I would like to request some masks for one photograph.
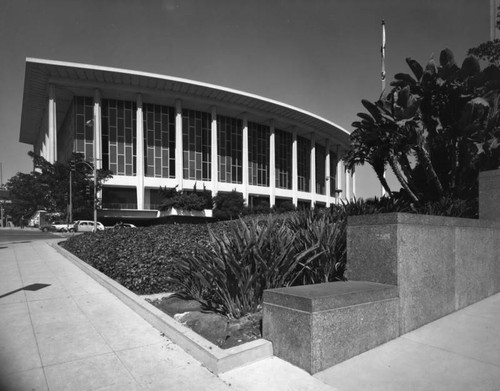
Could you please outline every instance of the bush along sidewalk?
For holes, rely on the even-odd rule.
[[[105,274],[136,294],[151,294],[175,291],[176,288],[172,286],[168,279],[171,273],[171,265],[181,259],[194,250],[193,243],[197,243],[201,246],[209,246],[209,233],[207,225],[201,224],[168,224],[162,225],[123,230],[107,230],[96,233],[87,233],[69,238],[60,245],[84,261]],[[215,232],[225,229],[227,222],[220,222],[211,225],[211,230]]]
[[[437,202],[413,203],[398,198],[385,198],[365,201],[361,200],[335,205],[327,209],[306,210],[266,216],[247,216],[237,220],[207,224],[187,224],[163,225],[131,230],[112,230],[75,236],[61,244],[65,248],[137,294],[147,294],[167,292],[177,292],[179,296],[199,301],[203,306],[232,318],[238,318],[259,311],[264,290],[293,285],[311,284],[343,280],[346,263],[346,238],[347,216],[354,215],[395,212],[431,214],[460,217],[473,217],[477,215],[477,200],[443,199]]]

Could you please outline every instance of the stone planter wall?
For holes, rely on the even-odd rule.
[[[406,214],[380,214],[382,215],[356,216],[348,219],[348,260],[346,277],[350,279],[397,285],[400,299],[400,334],[406,333],[452,312],[474,303],[500,291],[500,222],[480,220]]]
[[[393,339],[399,335],[398,321],[399,317],[399,300],[396,286],[366,282],[348,281],[274,289],[264,291],[263,336],[272,342],[275,355],[313,374]]]
[[[263,335],[272,342],[276,355],[312,373],[317,372],[487,297],[500,291],[500,170],[479,174],[480,220],[406,214],[388,214],[357,216],[348,219],[347,246],[347,278],[351,281],[264,291]]]

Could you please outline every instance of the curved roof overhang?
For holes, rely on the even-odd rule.
[[[309,136],[310,132],[314,132],[318,141],[329,139],[332,147],[336,144],[342,151],[349,143],[349,132],[336,124],[304,110],[273,100],[249,93],[205,83],[170,76],[108,67],[30,58],[26,58],[26,65],[20,135],[20,143],[35,144],[48,107],[49,85],[56,86],[57,121],[60,126],[74,95],[93,96],[95,89],[99,89],[103,97],[136,101],[137,94],[142,94],[144,102],[160,103],[174,105],[177,99],[188,102],[188,107],[207,111],[212,106],[217,107],[217,114],[240,116],[245,113],[250,121],[265,123],[273,119],[276,128],[287,130],[294,127],[299,135]]]

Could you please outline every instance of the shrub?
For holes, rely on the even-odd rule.
[[[60,245],[84,261],[137,294],[149,294],[174,291],[176,288],[171,285],[168,279],[170,275],[172,264],[194,251],[194,242],[202,246],[207,246],[209,242],[208,227],[204,224],[193,224],[175,225],[171,224],[123,230],[106,230],[95,234],[89,233],[71,237]],[[227,222],[212,224],[211,230],[215,232],[225,229]]]
[[[234,191],[226,193],[222,192],[217,193],[213,200],[215,207],[213,214],[216,219],[222,220],[235,219],[240,217],[244,214],[245,210],[245,201],[242,193]]]
[[[296,209],[296,208],[292,201],[286,200],[280,203],[275,205],[273,208],[273,210],[277,213],[285,213],[293,211],[297,210]]]
[[[296,241],[299,248],[305,249],[316,247],[314,254],[317,256],[313,260],[303,267],[296,271],[295,284],[302,285],[344,280],[344,274],[346,262],[346,237],[347,215],[338,212],[342,210],[336,208],[328,210],[324,209],[320,210],[304,210],[291,215],[287,221],[292,231],[297,232],[297,237]]]
[[[167,210],[173,207],[186,210],[196,210],[213,209],[213,201],[211,193],[204,188],[202,191],[198,191],[195,186],[192,191],[189,190],[177,191],[177,186],[174,188],[160,188],[160,195],[163,199],[160,205],[160,210]]]
[[[250,209],[249,213],[254,214],[269,214],[273,211],[270,206],[269,202],[265,201],[262,201]]]
[[[293,283],[297,275],[296,270],[304,268],[317,256],[317,245],[305,248],[296,245],[297,236],[283,220],[269,218],[265,220],[251,219],[245,221],[241,220],[229,226],[227,231],[216,233],[211,231],[209,247],[199,246],[194,253],[174,263],[171,281],[174,285],[181,287],[181,295],[197,299],[209,307],[235,318],[239,318],[247,314],[256,312],[261,304],[264,289],[286,286]]]
[[[429,215],[436,215],[452,217],[473,218],[478,218],[478,198],[469,200],[455,199],[448,196],[437,201],[420,203],[415,206],[415,212],[417,213]]]

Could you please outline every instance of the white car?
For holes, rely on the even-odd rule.
[[[74,231],[77,232],[94,232],[94,222],[89,220],[79,220],[74,223]],[[104,227],[102,223],[98,222],[97,223],[97,230],[99,231],[103,231]]]
[[[66,223],[55,223],[51,225],[56,232],[74,232],[74,224]]]

